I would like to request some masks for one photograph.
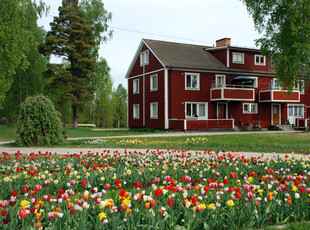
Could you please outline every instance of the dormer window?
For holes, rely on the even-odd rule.
[[[236,64],[244,64],[244,53],[232,53],[233,57],[233,58],[232,62]]]
[[[147,50],[140,53],[140,64],[141,68],[143,66],[145,66],[149,64],[149,51]]]
[[[255,55],[255,65],[259,65],[264,66],[266,65],[266,60],[265,56],[261,55]]]

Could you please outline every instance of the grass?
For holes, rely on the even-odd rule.
[[[229,151],[236,150],[248,152],[266,152],[289,153],[293,150],[297,153],[310,153],[310,132],[292,133],[280,133],[264,134],[215,135],[208,135],[191,137],[181,136],[177,137],[127,138],[95,139],[96,140],[72,140],[57,146],[62,147],[88,147],[93,148],[97,147],[104,148],[130,148],[161,149],[180,149],[203,150],[225,150]],[[92,128],[82,127],[77,129],[69,128],[67,129],[68,137],[105,137],[139,135],[154,133],[160,133],[161,131],[150,129],[135,130],[113,129],[97,129],[94,132]],[[2,125],[0,128],[0,141],[12,140],[16,138],[12,131],[11,127]],[[14,146],[14,144],[10,144],[9,146]]]
[[[10,141],[16,139],[16,135],[14,130],[13,129],[10,125],[0,125],[0,141]]]
[[[76,128],[78,129],[70,128],[66,129],[68,137],[70,138],[81,137],[98,137],[115,136],[140,135],[154,133],[159,133],[163,131],[161,131],[153,129],[139,129],[135,130],[123,129],[101,129],[97,128],[93,130],[93,128],[82,127]]]
[[[203,150],[225,150],[229,151],[236,150],[248,152],[266,152],[289,153],[293,150],[297,153],[303,153],[307,152],[310,153],[310,132],[303,132],[301,133],[266,134],[251,134],[229,135],[210,135],[190,137],[183,136],[181,137],[164,137],[142,138],[122,138],[118,139],[114,138],[110,139],[80,140],[76,140],[68,141],[60,146],[69,147],[89,147],[112,148],[131,148],[162,149],[180,149]]]
[[[68,128],[66,129],[68,138],[81,137],[96,137],[115,136],[140,135],[154,133],[159,133],[163,131],[161,131],[153,129],[142,129],[138,130],[120,129],[104,129],[96,128],[80,127],[76,129],[72,128]],[[14,130],[13,129],[10,125],[0,125],[0,141],[11,141],[15,139],[17,137]]]

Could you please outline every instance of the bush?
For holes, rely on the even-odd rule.
[[[64,131],[62,123],[60,116],[60,113],[56,111],[54,106],[51,100],[42,95],[35,95],[37,96],[28,97],[21,105],[18,123],[17,128],[17,144],[20,146],[29,146],[48,145],[52,145],[64,142]]]

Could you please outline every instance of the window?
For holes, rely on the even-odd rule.
[[[185,76],[185,82],[186,80],[185,85],[186,86],[185,89],[188,90],[199,90],[199,74],[190,73],[186,73]]]
[[[300,95],[301,93],[303,96],[304,92],[304,81],[302,80],[298,80],[300,81],[295,82],[295,87],[292,89],[295,90],[300,91]]]
[[[265,66],[265,60],[266,60],[265,56],[261,55],[255,55],[255,65],[258,65]]]
[[[243,103],[243,113],[253,114],[257,114],[258,112],[258,110],[257,103]]]
[[[288,104],[287,107],[287,117],[289,124],[295,124],[296,118],[304,118],[304,105],[302,104]]]
[[[281,90],[280,81],[279,83],[278,79],[274,78],[271,82],[271,85],[270,86],[271,90]]]
[[[134,104],[133,107],[133,118],[135,119],[139,119],[139,104]]]
[[[253,79],[253,86],[254,88],[258,88],[258,78],[256,77],[248,77],[252,79]]]
[[[151,75],[150,78],[150,91],[156,91],[158,88],[158,76],[156,73],[155,75]]]
[[[217,88],[225,87],[226,83],[226,76],[224,75],[216,75],[215,82],[216,89]]]
[[[140,53],[140,66],[144,66],[149,64],[149,51],[147,50],[145,51]]]
[[[139,79],[134,79],[133,82],[133,92],[134,94],[138,94],[139,92]]]
[[[207,103],[186,103],[186,117],[189,118],[195,117],[206,118],[206,115]]]
[[[244,64],[244,53],[233,53],[233,63],[240,64]]]
[[[158,117],[158,103],[156,102],[152,102],[154,103],[150,103],[150,118],[153,119],[157,119]]]

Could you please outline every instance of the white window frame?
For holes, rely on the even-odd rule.
[[[139,104],[133,104],[133,119],[138,119],[140,118],[139,114],[140,116],[140,111]]]
[[[151,102],[150,105],[150,119],[158,119],[158,102]],[[156,111],[154,111],[154,107],[153,106],[157,107],[156,108]]]
[[[221,88],[226,86],[226,75],[215,75],[215,87],[217,88]]]
[[[145,66],[149,64],[149,52],[150,51],[146,50],[140,53],[140,67]]]
[[[258,103],[243,103],[242,110],[243,110],[243,114],[258,114]],[[245,107],[247,104],[248,110],[245,110]],[[253,109],[254,107],[254,111]]]
[[[185,105],[185,117],[188,118],[206,119],[208,118],[208,113],[207,115],[208,107],[208,103],[206,102],[186,102]],[[204,115],[205,116],[200,116],[199,111],[200,113],[200,105],[204,105],[205,106]],[[191,107],[191,115],[188,115],[188,113],[187,108],[189,104]],[[193,114],[193,109],[194,105],[196,106],[196,110],[198,114]],[[198,116],[195,116],[196,115]]]
[[[155,75],[151,75],[150,78],[150,91],[157,91],[158,89],[158,74],[153,74]],[[153,83],[154,83],[153,80],[156,82],[156,88]]]
[[[264,66],[266,65],[266,56],[262,55],[255,55],[254,59],[255,65]],[[260,63],[261,59],[261,58],[265,58],[263,60],[263,64],[261,61]],[[259,61],[258,63],[256,59],[257,59],[258,56],[259,60]]]
[[[139,78],[135,79],[133,81],[133,94],[139,94]]]
[[[235,64],[244,64],[244,53],[240,53],[234,52],[232,54],[232,62]],[[240,56],[241,56],[241,59],[243,60],[239,61],[237,57]]]
[[[185,73],[185,90],[195,90],[199,91],[200,89],[200,74],[196,73]],[[187,87],[187,76],[188,76],[192,77],[189,79],[191,79],[191,86],[189,87]],[[196,87],[193,87],[192,84],[193,81],[192,80],[195,76],[197,79],[196,81],[197,83]]]
[[[298,91],[299,91],[301,95],[304,95],[304,87],[305,89],[304,84],[304,80],[298,80],[296,84],[295,85],[297,86],[292,89]]]

